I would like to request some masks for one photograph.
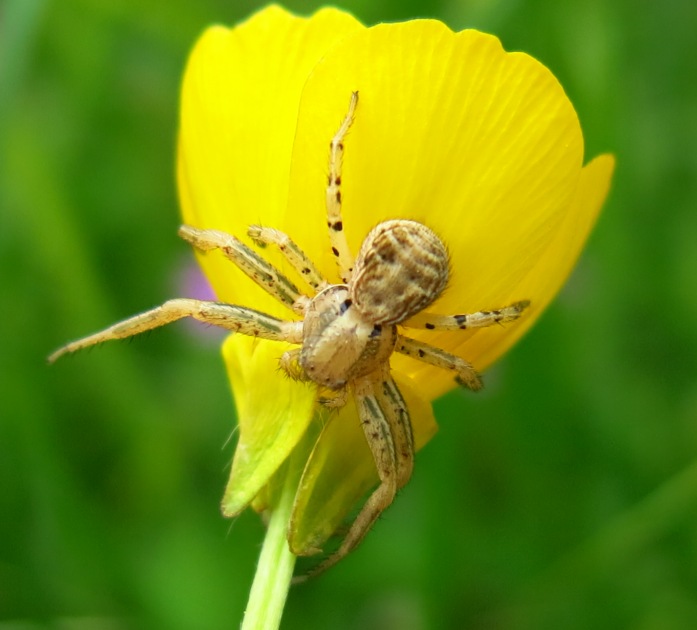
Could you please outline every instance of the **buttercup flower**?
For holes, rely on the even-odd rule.
[[[357,253],[365,236],[380,221],[409,218],[430,227],[448,247],[451,273],[447,289],[428,311],[445,315],[476,312],[531,300],[522,318],[514,323],[462,331],[409,330],[409,335],[464,358],[482,372],[525,333],[557,293],[576,260],[606,196],[615,161],[606,154],[583,166],[583,139],[577,115],[557,80],[544,66],[526,54],[505,52],[497,38],[472,30],[454,33],[438,21],[422,20],[366,28],[349,15],[336,9],[322,9],[309,18],[296,17],[273,5],[233,29],[215,26],[206,31],[191,54],[183,83],[178,166],[178,178],[184,223],[196,228],[221,230],[244,238],[250,225],[272,226],[291,236],[330,282],[341,283],[328,237],[325,200],[330,142],[347,111],[352,92],[361,96],[345,145],[341,183],[344,229],[352,252]],[[223,351],[239,416],[239,437],[222,511],[231,517],[251,504],[260,512],[272,506],[283,464],[305,436],[315,441],[297,491],[287,537],[293,554],[316,553],[379,478],[352,399],[332,413],[317,405],[317,387],[289,379],[277,362],[289,345],[234,334],[225,341]],[[437,430],[429,402],[456,386],[451,372],[394,353],[389,363],[410,411],[417,449],[423,446]],[[200,262],[220,301],[247,306],[287,320],[293,316],[216,251],[200,255]],[[276,248],[266,247],[263,256],[293,279],[298,276]]]

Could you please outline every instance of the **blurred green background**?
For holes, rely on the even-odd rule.
[[[340,629],[579,628],[687,629],[697,627],[697,50],[697,4],[691,1],[555,0],[345,0],[342,4],[368,24],[419,16],[438,17],[455,29],[475,27],[499,34],[508,50],[527,50],[554,70],[579,111],[590,157],[605,150],[617,153],[618,167],[611,196],[577,271],[536,328],[488,374],[488,389],[478,397],[457,391],[436,404],[442,432],[419,455],[414,479],[357,552],[325,576],[291,591],[283,627]],[[239,627],[264,530],[253,512],[225,522],[217,511],[232,451],[233,409],[216,337],[202,336],[185,325],[67,359],[48,369],[43,358],[58,344],[178,295],[192,255],[175,233],[179,221],[173,174],[179,81],[188,51],[203,28],[212,22],[234,23],[262,5],[251,0],[5,0],[0,6],[0,554],[0,629],[218,629]],[[307,14],[318,5],[294,0],[287,7]]]

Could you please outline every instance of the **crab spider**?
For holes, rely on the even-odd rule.
[[[232,235],[220,231],[182,226],[178,234],[200,251],[219,250],[255,282],[302,320],[282,320],[244,306],[190,299],[172,299],[158,307],[118,323],[102,331],[65,345],[49,356],[49,363],[66,354],[104,341],[129,337],[186,317],[254,337],[297,344],[298,348],[285,353],[279,364],[293,378],[310,382],[337,393],[335,398],[319,400],[328,406],[342,405],[349,394],[354,396],[365,436],[373,457],[380,483],[367,500],[337,549],[310,572],[315,575],[338,562],[355,548],[412,475],[414,446],[409,410],[390,372],[389,360],[394,351],[455,373],[457,382],[476,392],[483,384],[470,363],[439,348],[403,335],[397,326],[435,330],[468,329],[516,320],[530,303],[524,300],[496,310],[448,316],[430,314],[424,310],[440,296],[448,282],[449,259],[444,245],[432,230],[417,221],[399,219],[382,222],[369,232],[354,260],[343,229],[341,194],[341,171],[345,137],[354,119],[359,93],[352,93],[349,110],[331,142],[326,203],[330,245],[337,262],[341,283],[332,285],[288,235],[271,228],[251,226],[247,234],[256,244],[276,246],[308,285],[309,296],[271,264]]]

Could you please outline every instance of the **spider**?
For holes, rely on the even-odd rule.
[[[458,383],[475,392],[482,387],[481,379],[469,362],[442,349],[403,335],[397,326],[433,330],[461,330],[517,320],[529,303],[526,299],[499,309],[447,316],[432,314],[425,311],[445,290],[449,275],[449,258],[443,242],[430,228],[414,220],[386,220],[370,230],[354,260],[343,229],[341,191],[342,163],[345,137],[354,119],[358,101],[358,91],[351,94],[348,111],[330,144],[326,205],[330,246],[338,266],[341,283],[331,284],[289,236],[271,227],[250,226],[248,236],[259,246],[276,246],[311,289],[307,296],[290,279],[234,236],[217,230],[181,226],[178,234],[200,251],[219,250],[268,293],[303,319],[282,320],[244,306],[182,298],[170,300],[158,307],[115,324],[102,331],[64,345],[49,356],[49,363],[66,354],[112,339],[123,339],[186,317],[247,335],[299,345],[281,356],[280,366],[293,378],[314,383],[336,393],[334,398],[318,400],[328,406],[340,406],[351,393],[355,398],[360,421],[377,470],[379,485],[374,489],[346,533],[338,549],[311,571],[314,575],[337,563],[358,545],[412,474],[414,455],[412,427],[407,406],[390,372],[389,360],[394,351],[453,372]]]

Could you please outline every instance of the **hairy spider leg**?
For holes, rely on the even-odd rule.
[[[468,314],[448,315],[439,315],[426,312],[419,313],[401,324],[409,328],[423,328],[431,330],[461,330],[473,328],[487,327],[499,323],[503,324],[516,320],[530,304],[530,300],[522,300],[505,307],[488,311],[481,311]]]
[[[411,426],[406,405],[401,406],[398,421],[394,415],[394,407],[390,404],[382,406],[375,389],[383,384],[381,370],[354,380],[352,385],[361,423],[374,460],[381,484],[371,494],[347,532],[338,550],[329,556],[304,575],[294,578],[294,582],[298,583],[323,572],[340,561],[358,546],[383,511],[391,505],[397,492],[409,478],[413,461],[413,445],[411,437]],[[398,449],[408,449],[407,463],[402,462]],[[404,402],[399,394],[398,399]],[[397,391],[395,383],[393,391]]]
[[[232,235],[221,231],[209,229],[199,229],[183,224],[178,231],[179,236],[201,251],[221,250],[223,254],[237,266],[249,277],[273,297],[298,314],[303,314],[305,306],[309,300],[290,280],[271,264],[254,251]]]
[[[284,321],[249,308],[221,303],[182,298],[169,300],[160,306],[117,323],[97,333],[69,343],[55,351],[47,358],[51,364],[65,354],[110,340],[122,339],[136,335],[186,317],[191,317],[199,321],[251,336],[297,344],[302,343],[302,322]]]
[[[354,259],[348,246],[342,216],[341,179],[345,137],[352,124],[358,100],[358,92],[352,92],[348,111],[340,127],[330,142],[330,157],[329,162],[328,185],[326,189],[326,204],[329,235],[332,252],[336,259],[340,276],[344,284],[348,283],[353,272]]]
[[[313,290],[315,294],[321,291],[329,285],[328,281],[324,278],[311,260],[299,246],[285,233],[277,229],[253,225],[248,228],[247,234],[258,246],[275,245],[291,265]]]
[[[456,372],[456,379],[459,384],[471,390],[476,391],[480,390],[483,385],[479,376],[471,364],[459,357],[437,347],[399,334],[396,344],[395,350],[400,353],[431,365]]]

